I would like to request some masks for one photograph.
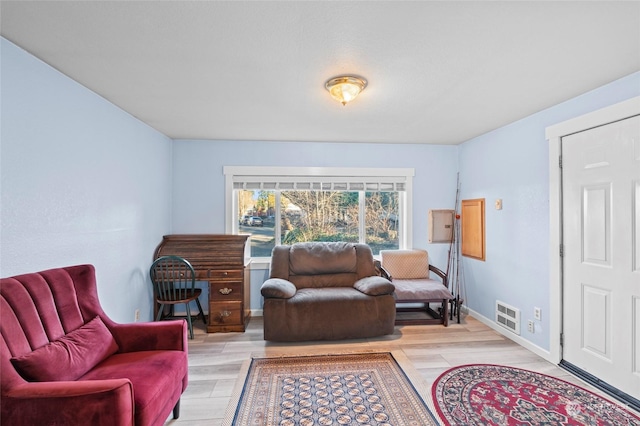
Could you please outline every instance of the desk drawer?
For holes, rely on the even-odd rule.
[[[225,281],[221,282],[210,282],[210,301],[213,302],[238,301],[242,301],[243,297],[242,292],[242,287],[243,283],[240,281]]]
[[[201,270],[197,272],[197,278],[206,280],[217,279],[225,280],[228,279],[233,279],[242,280],[243,276],[243,269],[232,269],[224,270],[211,269],[207,270]]]
[[[242,324],[242,302],[238,301],[234,301],[232,302],[218,302],[220,303],[210,302],[209,307],[209,325],[238,325]]]

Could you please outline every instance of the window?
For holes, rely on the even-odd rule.
[[[275,245],[307,241],[340,241],[361,242],[370,245],[375,255],[381,250],[410,247],[411,243],[408,231],[411,227],[411,191],[414,169],[366,169],[240,167],[224,167],[226,190],[227,233],[251,233],[251,257],[269,257]]]

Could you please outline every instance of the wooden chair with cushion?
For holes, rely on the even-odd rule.
[[[449,301],[454,297],[448,288],[448,282],[447,275],[441,270],[429,263],[428,251],[420,249],[412,249],[410,250],[384,250],[380,251],[382,269],[388,274],[395,287],[396,307],[397,312],[395,324],[400,325],[423,324],[439,324],[448,325],[448,313]],[[406,312],[419,312],[425,315],[401,315]],[[437,276],[440,280],[431,278],[431,273]],[[430,304],[436,304],[439,306],[434,310]]]

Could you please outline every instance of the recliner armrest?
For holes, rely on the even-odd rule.
[[[395,286],[391,282],[385,278],[378,276],[372,276],[370,277],[366,277],[359,280],[354,284],[354,288],[363,293],[368,295],[375,296],[390,294],[393,294],[395,290]]]
[[[275,298],[288,299],[292,297],[296,294],[297,289],[294,284],[287,280],[279,278],[270,278],[263,283],[261,287],[261,293],[263,297],[268,298]]]

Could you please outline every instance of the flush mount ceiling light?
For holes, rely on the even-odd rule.
[[[353,76],[346,75],[332,78],[325,83],[325,87],[330,93],[333,98],[345,105],[357,97],[364,89],[367,85],[367,81],[361,78]]]

